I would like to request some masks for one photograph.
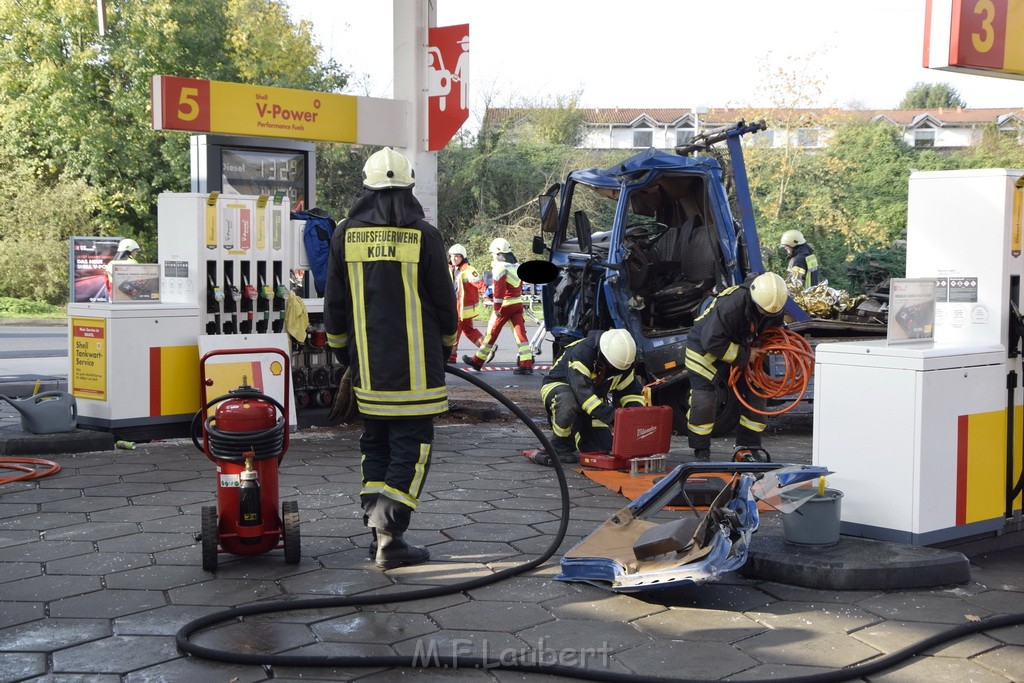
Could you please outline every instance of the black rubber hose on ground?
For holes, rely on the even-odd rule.
[[[453,654],[449,656],[439,654],[404,656],[309,656],[234,652],[199,646],[189,640],[193,634],[213,625],[246,616],[296,610],[375,605],[433,598],[486,586],[537,567],[551,557],[564,539],[569,519],[569,494],[564,471],[557,457],[551,457],[561,494],[561,523],[551,544],[540,556],[526,563],[482,577],[455,584],[391,594],[374,594],[259,603],[226,610],[195,619],[181,628],[176,635],[177,648],[184,653],[215,661],[254,666],[347,667],[453,668],[509,670],[615,683],[713,683],[708,679],[681,679],[580,668],[562,665],[530,663],[526,654],[523,661],[507,661],[505,656],[497,660]],[[748,679],[748,683],[838,683],[868,676],[893,667],[915,655],[947,642],[988,630],[1024,624],[1024,613],[993,617],[958,626],[861,665],[825,673],[787,678]],[[471,374],[449,365],[446,372],[465,380],[489,394],[510,410],[531,429],[548,452],[553,454],[554,450],[547,438],[522,409],[506,397]]]

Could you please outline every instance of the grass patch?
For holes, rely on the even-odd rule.
[[[67,313],[64,307],[41,302],[5,297],[0,297],[0,318],[65,318]]]

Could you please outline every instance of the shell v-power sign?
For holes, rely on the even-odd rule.
[[[153,129],[332,142],[406,146],[405,127],[408,105],[403,101],[364,97],[168,76],[155,76],[152,81]]]

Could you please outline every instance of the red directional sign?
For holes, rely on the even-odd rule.
[[[469,24],[430,28],[427,60],[428,96],[428,151],[437,151],[445,146],[468,118],[469,112]]]

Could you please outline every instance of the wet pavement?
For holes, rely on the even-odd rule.
[[[294,434],[280,469],[279,498],[298,503],[301,525],[301,561],[286,565],[281,549],[246,557],[221,554],[216,573],[201,569],[201,508],[216,504],[214,464],[185,438],[137,445],[135,449],[45,455],[62,469],[51,476],[0,485],[0,681],[220,681],[462,679],[488,681],[551,680],[529,672],[499,670],[269,666],[223,663],[181,654],[175,643],[175,632],[193,619],[235,606],[323,598],[379,596],[380,606],[320,607],[229,620],[195,635],[193,643],[234,652],[415,657],[428,662],[453,653],[464,660],[481,655],[506,663],[525,653],[525,660],[586,666],[604,672],[685,679],[774,680],[832,672],[871,661],[947,629],[993,616],[1024,613],[1024,547],[970,556],[970,581],[917,589],[823,590],[732,573],[715,583],[632,596],[614,594],[595,586],[554,581],[561,554],[627,503],[626,499],[572,470],[566,473],[571,505],[567,533],[555,556],[536,568],[498,583],[419,600],[395,602],[396,593],[456,584],[528,562],[545,552],[559,526],[560,498],[554,471],[528,462],[519,452],[537,445],[532,433],[503,410],[501,419],[483,422],[461,411],[438,420],[433,464],[408,538],[431,549],[432,562],[383,572],[367,560],[368,539],[357,500],[359,482],[358,425],[307,427]],[[903,665],[865,678],[880,681],[1024,681],[1024,625],[994,629],[933,647]],[[777,461],[810,463],[812,418],[804,412],[773,420],[764,444]],[[514,376],[508,370],[489,373],[492,385],[507,390],[530,415],[539,418],[538,404],[529,402],[541,378]],[[769,512],[750,549],[778,543],[778,518]],[[456,404],[490,400],[458,379],[451,384]],[[690,460],[684,438],[674,437],[669,466]],[[731,452],[731,440],[715,440],[714,460],[725,460]],[[11,411],[0,406],[0,425],[13,425]]]

